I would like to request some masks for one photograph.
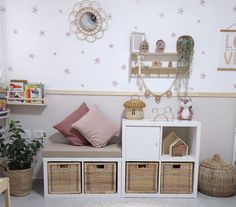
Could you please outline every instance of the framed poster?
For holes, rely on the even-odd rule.
[[[236,30],[220,30],[221,34],[220,51],[220,66],[218,67],[218,71],[236,71]]]
[[[145,33],[137,32],[132,32],[131,35],[131,51],[134,52],[140,52],[140,44],[144,41],[145,37]]]

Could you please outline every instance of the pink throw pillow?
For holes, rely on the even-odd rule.
[[[118,126],[111,121],[107,116],[102,113],[98,107],[98,106],[94,105],[89,111],[89,112],[85,114],[82,118],[73,124],[72,123],[72,127],[81,132],[82,135],[95,147],[102,147],[106,146],[111,137],[115,135],[119,130]]]
[[[84,102],[79,108],[65,118],[64,120],[57,124],[53,126],[56,129],[66,138],[71,145],[88,145],[90,144],[81,133],[73,128],[72,127],[71,125],[85,115],[89,110],[86,104]]]

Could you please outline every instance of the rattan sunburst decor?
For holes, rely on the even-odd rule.
[[[75,4],[72,11],[69,16],[70,23],[70,27],[73,33],[75,33],[76,37],[81,40],[85,40],[89,42],[93,42],[103,37],[104,33],[108,26],[107,16],[106,11],[101,8],[99,3],[95,1],[85,0],[83,1]]]

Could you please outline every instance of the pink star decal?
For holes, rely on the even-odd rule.
[[[206,74],[204,72],[200,74],[200,78],[202,79],[206,79]]]
[[[114,49],[114,44],[111,43],[107,46],[111,49]]]
[[[184,11],[183,7],[182,7],[178,9],[178,14],[182,15]]]
[[[126,70],[126,66],[127,67],[124,63],[121,67],[122,70]]]
[[[69,68],[65,68],[63,72],[66,74],[64,75],[69,75],[70,73],[70,69]]]
[[[203,6],[204,6],[206,2],[204,1],[206,0],[200,0],[200,3],[199,4]]]
[[[66,32],[65,34],[68,38],[69,36],[70,38],[71,34],[70,32]]]
[[[10,66],[6,69],[8,69],[8,71],[13,71],[13,67]]]
[[[97,58],[94,59],[94,63],[96,64],[100,64],[101,60],[101,59],[97,57]]]
[[[176,37],[176,33],[172,32],[171,35],[172,38],[175,38]]]
[[[32,13],[33,13],[37,14],[38,12],[38,8],[35,6],[33,6],[32,9]]]
[[[39,36],[44,36],[45,35],[45,31],[44,30],[40,30],[39,34],[41,35]]]
[[[109,20],[112,20],[112,15],[109,13],[107,16],[108,21]]]
[[[35,56],[32,52],[30,55],[29,53],[29,58],[34,59]]]
[[[5,12],[6,10],[4,7],[0,7],[0,10],[1,12]]]
[[[161,18],[164,18],[165,14],[163,12],[159,14],[160,19]]]
[[[116,81],[112,81],[112,86],[117,87],[118,86],[118,82],[115,80]]]

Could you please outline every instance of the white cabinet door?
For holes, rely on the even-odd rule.
[[[144,160],[151,161],[156,161],[159,159],[160,145],[160,127],[154,127],[146,126],[148,127],[142,126],[128,126],[126,127],[126,131],[125,148],[126,160],[135,161],[135,160],[140,161]]]

